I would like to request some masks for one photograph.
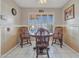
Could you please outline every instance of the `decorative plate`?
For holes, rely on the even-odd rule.
[[[17,12],[15,8],[11,8],[13,9],[11,11],[14,16],[18,13]]]

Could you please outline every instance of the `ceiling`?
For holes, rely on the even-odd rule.
[[[39,0],[14,0],[20,7],[25,8],[61,8],[61,7],[65,5],[63,4],[65,4],[70,0],[47,0],[47,4],[41,4],[40,5]]]

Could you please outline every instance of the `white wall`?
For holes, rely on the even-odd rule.
[[[79,24],[79,0],[71,0],[63,7],[63,11],[67,8],[73,4],[75,4],[75,18],[71,20],[66,21],[66,24],[73,26],[78,26]],[[64,17],[64,16],[63,15],[63,17]]]
[[[0,29],[0,57],[1,55],[1,27]]]
[[[3,17],[6,19],[2,21],[3,20],[0,20],[0,24],[1,28],[0,26],[1,32],[1,36],[0,34],[1,38],[1,53],[3,54],[9,50],[16,45],[16,37],[17,33],[16,35],[17,30],[16,27],[14,27],[20,24],[21,17],[20,19],[21,14],[21,10],[20,9],[17,5],[13,0],[1,0],[1,9],[0,10],[1,10],[0,14],[4,16]],[[11,12],[11,9],[14,8],[17,10],[17,15],[13,16]],[[7,29],[9,26],[10,30],[8,33]],[[15,25],[15,26],[14,26],[14,25]]]
[[[0,29],[0,57],[1,55],[1,27]],[[0,14],[1,12],[1,0],[0,1]],[[1,20],[1,19],[0,18],[0,20]]]
[[[5,19],[6,17],[6,21],[5,25],[13,25],[11,24],[15,25],[14,24],[16,25],[20,23],[20,14],[21,16],[20,11],[21,11],[19,7],[18,8],[14,1],[10,0],[2,0],[1,9],[1,14],[4,15]],[[17,15],[15,16],[12,15],[11,10],[13,8],[15,8],[17,11]],[[3,24],[2,23],[2,25],[3,25]]]
[[[62,13],[62,8],[59,8],[55,9],[51,8],[47,9],[49,8],[45,8],[43,9],[45,13],[49,13],[53,14],[54,18],[55,18],[54,25],[62,25],[63,24]],[[28,18],[29,13],[38,13],[38,10],[43,8],[35,8],[37,9],[33,8],[22,8],[22,21],[21,21],[23,25],[28,23],[26,21]]]
[[[75,18],[74,19],[71,19],[64,22],[66,27],[66,29],[68,33],[68,36],[67,37],[69,37],[69,39],[65,39],[66,42],[68,45],[79,52],[79,0],[71,0],[63,7],[63,13],[65,9],[67,8],[73,4],[75,5]],[[63,14],[64,15],[64,13]],[[64,16],[63,16],[64,17]],[[64,18],[63,19],[64,19]]]

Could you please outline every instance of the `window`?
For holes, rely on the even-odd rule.
[[[42,27],[48,29],[51,33],[53,30],[53,16],[51,15],[38,15],[36,16],[30,16],[32,17],[28,19],[28,25],[30,25],[30,30],[32,33],[36,32],[36,30],[40,27]]]

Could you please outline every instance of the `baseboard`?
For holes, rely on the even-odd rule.
[[[1,56],[1,58],[3,58],[10,53],[16,48],[18,48],[16,47],[20,44],[17,44],[17,45],[8,51],[8,52]]]
[[[79,53],[69,46],[65,43],[65,47],[66,46],[75,53],[78,53],[79,55]]]

